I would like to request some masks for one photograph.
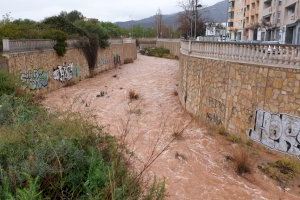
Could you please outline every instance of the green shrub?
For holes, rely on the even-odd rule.
[[[0,98],[1,105],[0,108],[0,199],[26,199],[121,199],[161,199],[164,195],[164,183],[154,182],[149,189],[144,190],[141,180],[137,179],[137,174],[132,171],[128,168],[127,161],[115,139],[104,132],[101,127],[93,125],[79,115],[73,114],[66,114],[62,116],[54,113],[49,113],[38,105],[32,103],[29,98],[23,96],[19,96],[3,94]]]
[[[58,30],[52,29],[48,29],[43,35],[44,39],[45,38],[51,39],[56,41],[56,43],[54,47],[54,49],[59,56],[64,56],[64,55],[66,52],[67,43],[66,42],[67,38],[67,34],[65,32]]]
[[[170,50],[160,47],[158,48],[146,48],[145,50],[145,54],[149,56],[160,57],[161,57],[161,58],[170,54]]]
[[[295,177],[299,176],[300,172],[300,162],[297,160],[296,160],[289,158],[283,158],[274,162],[270,162],[259,167],[263,172],[273,179],[279,182],[282,187],[286,187],[290,181],[294,179]]]
[[[3,70],[0,70],[0,96],[2,96],[4,94],[11,94],[15,92],[18,86],[18,82],[17,82],[15,77],[7,72]]]
[[[128,58],[124,59],[124,64],[129,64],[134,62],[132,58]]]
[[[229,134],[225,137],[227,137],[227,140],[233,143],[242,143],[242,139],[238,136],[233,134]]]

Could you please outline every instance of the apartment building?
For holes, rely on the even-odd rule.
[[[300,44],[300,0],[234,0],[230,0],[228,23],[228,30],[236,28],[237,24],[234,23],[237,21],[242,21],[242,27],[238,27],[239,31],[243,33],[241,39],[241,40],[246,41],[251,41],[255,40],[262,41],[278,41],[284,44]],[[235,13],[236,9],[233,8],[237,5],[239,5],[238,11],[243,9],[243,16],[236,16]],[[230,38],[233,39],[238,39],[231,33]]]
[[[244,34],[244,10],[244,0],[229,0],[228,20],[228,28],[229,36],[231,40],[235,40],[239,41],[245,39],[243,38]]]
[[[259,10],[260,6],[260,1],[258,0],[245,0],[244,17],[244,40],[249,41],[258,39],[258,34],[259,24],[260,14]]]

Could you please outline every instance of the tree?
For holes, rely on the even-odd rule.
[[[83,31],[84,31],[86,37],[91,38],[93,38],[93,40],[97,39],[101,48],[104,48],[108,46],[108,41],[109,37],[106,30],[101,26],[100,22],[98,22],[94,20],[87,21],[79,20],[81,21],[77,21],[73,24],[78,28],[79,28]]]
[[[162,37],[162,33],[163,23],[162,14],[160,9],[159,8],[155,16],[155,21],[157,36],[157,38],[161,38]]]
[[[123,36],[128,35],[128,31],[124,29],[123,29],[117,25],[110,22],[100,22],[100,24],[106,31],[109,36],[109,37],[114,38],[120,37]]]
[[[66,12],[61,12],[61,16],[62,15],[69,21],[73,23],[76,21],[81,20],[85,19],[84,18],[83,14],[80,12],[76,10],[74,10],[68,13]]]
[[[182,35],[186,37],[188,36],[193,37],[193,35],[199,36],[200,35],[204,35],[205,33],[205,25],[204,21],[201,16],[201,13],[196,12],[196,2],[193,0],[184,0],[179,3],[179,5],[183,10],[179,15],[178,19],[179,25],[179,29]],[[195,24],[197,28],[196,31],[196,35],[195,32]]]

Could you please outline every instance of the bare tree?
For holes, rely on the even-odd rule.
[[[179,24],[179,31],[180,29],[182,35],[187,36],[193,37],[194,34],[194,36],[203,35],[205,32],[205,26],[204,21],[201,16],[201,13],[198,13],[197,9],[198,1],[192,0],[183,0],[179,2],[179,6],[184,10],[179,14],[178,20]]]
[[[160,9],[158,9],[158,10],[155,17],[155,21],[157,34],[157,38],[161,38],[162,37],[162,33],[163,23],[162,14]]]

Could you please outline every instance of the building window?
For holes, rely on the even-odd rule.
[[[297,44],[300,45],[300,26],[298,29],[298,33]]]
[[[293,4],[293,5],[286,7],[287,14],[290,15],[294,14],[295,12],[295,8],[296,4]]]

